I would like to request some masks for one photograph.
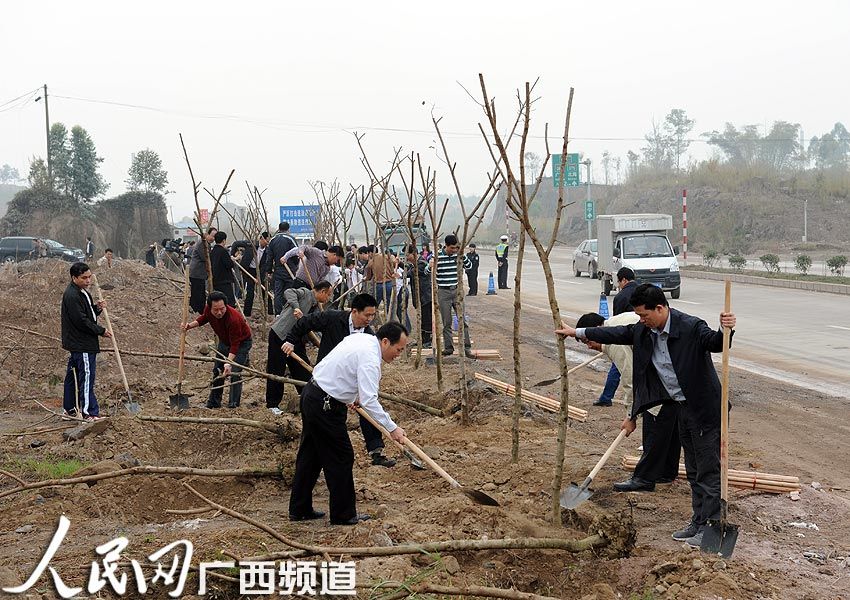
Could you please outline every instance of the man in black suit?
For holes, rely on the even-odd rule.
[[[692,494],[692,517],[687,526],[673,534],[673,538],[695,547],[701,546],[703,529],[707,521],[719,519],[720,513],[720,383],[709,353],[722,351],[723,329],[714,331],[703,320],[670,308],[662,290],[651,284],[642,284],[635,289],[631,302],[641,321],[633,325],[614,327],[595,327],[575,329],[564,324],[556,333],[606,344],[633,345],[633,368],[634,400],[630,415],[621,426],[629,435],[635,429],[637,415],[656,405],[673,402],[679,405],[678,422],[680,438],[684,450],[686,471]],[[720,313],[720,327],[734,328],[737,319],[733,313]]]
[[[211,249],[209,254],[213,280],[213,289],[222,292],[226,297],[226,304],[232,307],[236,308],[235,283],[235,278],[233,272],[234,267],[232,259],[225,245],[227,234],[222,231],[216,231],[214,238],[215,243]]]
[[[265,271],[268,263],[265,259],[269,236],[268,232],[263,232],[258,241],[257,245],[248,240],[238,240],[231,245],[231,255],[235,255],[238,250],[242,248],[242,254],[239,264],[251,277],[244,277],[245,283],[245,293],[243,313],[246,317],[251,317],[254,298],[257,291],[254,279],[256,279],[265,287]],[[267,296],[264,292],[260,291],[261,296]]]
[[[328,309],[323,311],[315,311],[297,320],[287,336],[281,350],[288,356],[294,349],[300,340],[311,331],[320,332],[322,336],[317,356],[317,364],[326,356],[348,335],[361,332],[375,335],[370,325],[376,314],[378,302],[374,296],[364,293],[353,298],[350,311]],[[383,454],[384,444],[381,432],[361,416],[360,426],[372,464],[387,467],[393,467],[397,461]]]
[[[283,291],[293,285],[294,271],[298,263],[297,257],[288,264],[282,261],[282,257],[297,244],[293,237],[289,234],[290,224],[284,221],[279,224],[279,229],[270,241],[264,258],[273,270],[274,313],[279,315],[283,307],[284,297]]]

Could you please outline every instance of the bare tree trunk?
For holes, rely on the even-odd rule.
[[[515,273],[514,300],[513,341],[514,369],[515,391],[514,403],[512,411],[512,441],[511,458],[512,462],[517,463],[519,459],[519,450],[520,432],[519,423],[522,407],[522,399],[521,392],[523,387],[520,345],[520,326],[522,305],[521,300],[521,281],[526,238],[525,229],[520,226],[519,243]],[[508,193],[513,193],[509,188]]]

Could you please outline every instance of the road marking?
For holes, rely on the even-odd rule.
[[[674,301],[679,302],[694,305],[699,305],[702,303],[690,301],[684,300],[676,300]]]
[[[553,279],[555,282],[560,283],[564,283],[574,285],[583,285],[583,282],[579,282],[567,280],[557,279]]]
[[[827,327],[834,328],[849,331],[850,331],[850,327],[846,327],[833,325],[831,325]]]

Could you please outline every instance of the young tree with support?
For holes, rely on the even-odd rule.
[[[488,95],[483,74],[479,78],[484,111],[488,123],[489,137],[483,126],[479,126],[491,155],[511,193],[506,194],[507,206],[517,219],[534,247],[543,268],[550,308],[555,328],[561,327],[561,316],[554,285],[554,280],[550,260],[550,254],[556,242],[565,203],[563,186],[560,186],[553,224],[549,239],[545,245],[531,222],[529,208],[542,179],[540,176],[531,194],[525,184],[523,155],[529,130],[532,85],[526,82],[524,95],[520,96],[520,108],[523,114],[523,130],[519,157],[520,165],[519,174],[515,171],[498,127],[495,102]],[[568,369],[564,338],[556,336],[560,373],[560,405],[555,470],[552,483],[552,496],[551,517],[554,524],[561,525],[560,492],[562,484],[568,413],[569,387]],[[567,106],[563,139],[562,156],[567,156],[573,90],[571,87]],[[547,163],[549,154],[547,126],[546,151]],[[562,161],[562,173],[566,161]]]
[[[457,275],[456,302],[458,317],[458,345],[464,343],[468,332],[465,315],[465,295],[463,255],[467,246],[472,240],[483,220],[487,210],[501,187],[501,182],[497,183],[500,177],[499,171],[494,171],[490,177],[488,186],[477,202],[468,211],[456,175],[456,164],[450,160],[446,144],[439,126],[440,120],[432,116],[432,122],[438,137],[444,160],[448,168],[462,214],[463,224],[459,231],[460,248],[457,261]],[[469,425],[468,389],[466,367],[466,352],[458,351],[460,370],[461,406],[461,421],[463,425]]]

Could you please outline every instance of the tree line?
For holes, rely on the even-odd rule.
[[[747,169],[758,168],[769,173],[781,175],[812,169],[845,173],[850,171],[850,133],[842,122],[838,122],[828,131],[805,140],[801,124],[782,120],[776,121],[769,127],[753,124],[736,126],[728,121],[723,128],[700,133],[697,138],[691,137],[696,121],[689,117],[684,109],[674,107],[661,122],[653,121],[649,132],[644,135],[645,142],[638,152],[630,149],[626,154],[626,179],[634,178],[640,173],[678,173],[702,163],[691,163],[686,152],[694,141],[704,141],[715,149],[715,156],[703,162],[714,161],[738,168]],[[600,161],[604,183],[621,182],[621,158],[613,156],[606,149]]]

